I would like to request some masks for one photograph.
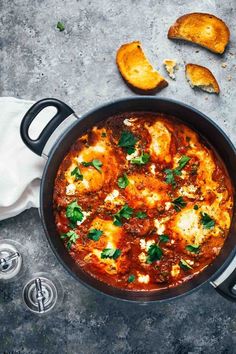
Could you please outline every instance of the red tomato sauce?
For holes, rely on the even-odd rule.
[[[205,140],[195,132],[176,118],[148,112],[134,112],[114,116],[102,122],[82,136],[74,143],[60,165],[55,182],[54,195],[54,211],[58,234],[71,256],[77,264],[92,276],[115,287],[133,290],[142,290],[161,289],[176,286],[190,279],[209,266],[221,250],[228,233],[232,217],[233,197],[231,181],[221,160]]]

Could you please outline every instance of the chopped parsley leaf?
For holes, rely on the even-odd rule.
[[[147,218],[147,214],[145,212],[139,211],[136,213],[136,217],[140,219],[142,219]]]
[[[197,254],[200,252],[200,246],[198,245],[191,244],[193,245],[188,245],[185,247],[187,251]]]
[[[61,239],[67,239],[66,246],[68,250],[70,250],[73,243],[74,244],[76,241],[78,237],[79,239],[79,237],[75,232],[71,230],[72,231],[70,231],[66,233],[61,235]]]
[[[71,172],[71,176],[75,176],[75,181],[82,180],[83,180],[83,175],[82,175],[80,170],[79,167],[75,167],[75,169]]]
[[[166,175],[166,182],[167,184],[171,184],[175,187],[176,186],[175,177],[175,176],[180,175],[181,175],[182,171],[181,173],[182,170],[186,165],[189,162],[190,158],[190,157],[183,155],[178,162],[178,167],[174,169],[167,169],[164,171]]]
[[[203,224],[203,228],[208,229],[210,229],[214,227],[215,225],[215,220],[213,219],[206,213],[201,212],[201,223]]]
[[[194,207],[194,210],[198,210],[199,209],[198,205],[194,205],[193,209]]]
[[[127,187],[129,185],[129,181],[127,176],[125,172],[123,176],[118,178],[118,182],[117,182],[119,187],[123,189]]]
[[[149,160],[150,159],[150,155],[147,153],[142,153],[141,155],[135,158],[131,159],[131,163],[133,164],[142,165],[146,164]]]
[[[101,254],[101,258],[104,259],[108,258],[116,260],[119,256],[120,256],[121,252],[119,249],[111,248],[106,248],[102,250]]]
[[[136,144],[138,140],[131,132],[127,131],[123,131],[120,138],[118,142],[118,146],[125,148],[127,153],[130,155],[131,154],[135,151],[135,144]]]
[[[181,211],[181,209],[185,207],[187,204],[184,200],[182,196],[181,196],[177,198],[172,201],[173,206],[174,204],[174,208],[177,212]]]
[[[134,282],[135,281],[135,277],[132,273],[131,275],[129,275],[128,279],[128,283]]]
[[[114,219],[113,224],[116,226],[121,226],[122,224],[122,218],[129,219],[130,219],[133,214],[133,208],[131,208],[126,204],[122,207],[122,209],[120,210],[114,215]]]
[[[182,170],[186,165],[189,161],[190,159],[190,157],[183,155],[179,161],[178,162],[179,166],[177,168],[178,170]]]
[[[174,176],[174,170],[168,169],[167,169],[164,171],[166,175],[166,183],[168,184],[172,184],[174,187],[176,184]]]
[[[182,269],[186,271],[187,270],[189,270],[193,268],[188,264],[190,263],[188,263],[183,259],[181,259],[179,263],[179,265]]]
[[[88,162],[82,162],[83,166],[87,167],[90,166],[94,167],[99,173],[103,173],[102,172],[101,166],[103,165],[101,161],[97,159],[93,159],[92,161]]]
[[[104,137],[106,137],[108,135],[104,132],[102,132],[101,136]]]
[[[66,211],[66,215],[68,219],[69,219],[73,226],[74,225],[75,225],[77,221],[82,221],[84,217],[83,213],[80,206],[77,203],[77,201],[73,201],[73,202],[68,205],[67,204]]]
[[[161,242],[167,243],[169,240],[169,236],[165,234],[163,234],[159,236],[160,243]]]
[[[104,232],[98,229],[90,229],[87,236],[88,238],[94,241],[98,241],[103,233]]]
[[[162,250],[157,244],[153,244],[151,245],[150,245],[147,252],[148,254],[146,261],[146,263],[150,264],[154,262],[155,261],[160,260],[163,254]]]
[[[65,30],[65,26],[62,22],[58,21],[57,26],[56,25],[57,29],[59,29],[60,32]]]

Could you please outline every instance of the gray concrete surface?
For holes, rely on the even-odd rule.
[[[0,95],[37,100],[44,97],[53,96],[61,99],[68,103],[80,114],[111,99],[134,95],[120,78],[115,65],[115,53],[120,44],[133,40],[141,40],[145,50],[155,66],[163,73],[162,60],[169,57],[179,60],[179,69],[176,82],[170,80],[170,85],[157,95],[164,97],[171,97],[193,105],[208,115],[224,129],[235,144],[236,140],[236,90],[235,86],[236,70],[235,48],[236,34],[236,0],[221,1],[153,0],[99,0],[95,1],[77,0],[0,0],[0,46]],[[119,302],[94,293],[75,282],[56,260],[45,238],[37,210],[29,210],[14,218],[0,222],[0,239],[11,238],[22,243],[30,256],[30,265],[22,279],[16,283],[0,284],[0,353],[15,354],[67,354],[134,353],[140,354],[153,353],[169,354],[226,353],[236,353],[236,305],[220,297],[209,284],[189,296],[170,303],[159,303],[146,307]],[[193,11],[211,12],[225,19],[229,25],[232,33],[230,46],[222,57],[190,44],[170,42],[166,37],[168,27],[179,15]],[[52,315],[39,318],[23,308],[21,297],[22,287],[31,274],[38,271],[46,271],[61,279],[65,292],[63,307]],[[184,62],[205,64],[212,69],[220,83],[221,93],[219,97],[192,90],[184,79]],[[59,32],[55,27],[58,20],[65,22],[65,32]],[[228,67],[222,69],[221,64],[226,62]]]

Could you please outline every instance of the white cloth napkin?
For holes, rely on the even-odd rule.
[[[45,160],[33,153],[30,149],[26,147],[21,138],[20,133],[20,124],[23,117],[27,110],[31,107],[34,102],[7,97],[0,98],[0,220],[15,216],[26,209],[39,206],[39,190],[40,180],[45,162]],[[34,135],[38,130],[37,124],[32,131]],[[48,112],[42,112],[42,119]]]

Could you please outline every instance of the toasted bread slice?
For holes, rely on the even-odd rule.
[[[118,68],[122,76],[127,83],[135,90],[139,90],[144,93],[148,93],[153,92],[159,90],[168,85],[167,81],[154,69],[146,57],[141,47],[141,43],[139,41],[135,41],[130,43],[125,44],[120,47],[117,52],[116,61]]]
[[[216,79],[212,73],[208,68],[195,64],[188,64],[185,66],[185,70],[186,78],[192,88],[197,87],[209,93],[214,93],[219,94],[220,90],[218,83]]]
[[[175,71],[177,67],[177,63],[176,60],[170,59],[165,59],[163,62],[165,68],[167,72],[171,79],[172,78],[174,81],[176,77],[175,76]]]
[[[168,39],[180,39],[192,42],[204,47],[208,49],[213,52],[221,54],[223,53],[229,41],[230,37],[230,33],[229,29],[225,23],[220,19],[213,15],[204,13],[191,13],[183,16],[177,19],[175,23],[169,28],[168,35]]]

